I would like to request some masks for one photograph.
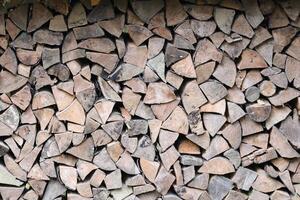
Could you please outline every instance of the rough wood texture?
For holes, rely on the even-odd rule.
[[[17,1],[3,1],[0,16],[0,200],[60,200],[64,199],[77,200],[152,200],[156,199],[171,200],[268,200],[300,200],[300,124],[299,120],[300,110],[300,2],[296,0],[79,0],[72,1],[62,0]]]

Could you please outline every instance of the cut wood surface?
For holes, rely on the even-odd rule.
[[[93,200],[247,200],[300,200],[300,18],[300,2],[296,0],[79,0],[72,1],[62,0],[16,1],[2,1],[0,11],[0,199],[7,200]]]

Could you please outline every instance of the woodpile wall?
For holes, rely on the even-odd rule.
[[[6,13],[0,15],[0,193],[3,200],[51,200],[55,199],[84,200],[88,199],[101,200],[145,200],[159,199],[168,200],[222,200],[268,200],[300,200],[300,123],[299,119],[300,109],[300,2],[296,0],[200,0],[125,0],[77,1],[45,0],[15,6],[10,5]]]

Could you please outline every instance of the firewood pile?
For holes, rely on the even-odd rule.
[[[3,200],[60,200],[64,199],[73,200],[152,200],[156,199],[169,200],[244,200],[300,200],[300,44],[300,2],[296,0],[206,0],[144,0],[115,0],[87,1],[43,0],[35,3],[12,5],[0,17],[0,194]]]

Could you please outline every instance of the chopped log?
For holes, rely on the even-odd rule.
[[[44,173],[38,164],[35,164],[31,169],[28,174],[27,177],[32,179],[39,180],[49,180],[48,176]]]
[[[224,124],[226,122],[226,118],[223,116],[218,114],[206,113],[203,116],[203,122],[206,128],[210,135],[214,136],[220,129]],[[210,122],[214,121],[214,125]]]
[[[5,26],[6,24],[6,29],[11,39],[14,40],[18,35],[21,31],[22,30],[18,28],[10,19],[6,19]]]
[[[228,120],[230,123],[234,123],[235,122],[241,118],[246,114],[242,108],[238,105],[234,103],[228,102],[227,101],[228,115]]]
[[[194,54],[194,65],[199,65],[211,60],[216,61],[220,63],[222,59],[223,55],[209,40],[205,39],[199,41],[196,48],[196,52]]]
[[[114,43],[108,38],[92,38],[84,40],[78,44],[78,47],[81,48],[89,50],[94,51],[105,53],[109,53],[114,50],[116,48]]]
[[[191,187],[200,189],[205,190],[207,189],[209,180],[209,175],[205,173],[197,175],[193,178],[193,180],[187,185]]]
[[[276,190],[277,189],[281,188],[283,185],[282,183],[268,176],[265,171],[260,169],[261,170],[257,170],[257,173],[258,175],[255,181],[252,185],[253,188],[261,192],[271,192]],[[266,184],[261,184],[264,183]]]
[[[160,153],[160,157],[162,161],[162,163],[166,169],[167,170],[169,170],[171,167],[176,161],[179,157],[180,155],[179,153],[174,146],[172,146],[164,152],[162,153]]]
[[[216,157],[208,161],[204,162],[203,166],[199,169],[199,172],[211,174],[216,174],[221,175],[234,172],[234,168],[230,161],[224,158],[220,157]],[[219,166],[222,166],[222,168],[217,167]]]
[[[173,1],[169,0],[166,0],[166,17],[167,25],[169,26],[173,26],[178,24],[184,21],[187,16],[188,16],[185,11],[183,7],[178,0]]]
[[[224,138],[220,136],[215,136],[217,137],[214,137],[209,146],[203,154],[203,158],[206,158],[204,159],[209,160],[214,157],[224,152],[229,149],[229,145],[228,144]]]
[[[49,30],[53,31],[62,32],[66,32],[68,30],[67,25],[65,22],[64,17],[63,15],[57,15],[53,17],[50,21],[49,26]]]
[[[257,173],[249,169],[243,167],[239,167],[236,173],[232,179],[233,182],[236,183],[237,187],[240,189],[244,190],[249,191],[250,188],[254,182],[257,176]]]
[[[141,160],[140,158],[140,164],[141,168],[144,173],[146,177],[149,181],[154,182],[155,178],[159,168],[159,163],[150,161],[147,160],[142,158]]]
[[[273,53],[274,41],[272,40],[271,40],[264,42],[264,43],[257,47],[256,48],[257,52],[261,55],[268,64],[269,65],[271,66],[272,64],[273,55],[272,51]]]
[[[155,179],[154,183],[158,192],[164,195],[165,195],[171,186],[174,181],[175,181],[175,177],[170,173],[163,167],[161,167]]]
[[[142,73],[143,71],[143,69],[134,65],[125,63],[120,65],[119,65],[111,75],[110,74],[111,78],[112,79],[118,82],[121,81],[125,81],[129,80],[133,81],[134,80],[133,77],[138,75]],[[142,92],[140,91],[135,91],[133,87],[133,86],[127,84],[127,86],[131,87],[131,89],[135,92]],[[139,86],[135,84],[134,86],[137,87]]]
[[[33,50],[34,43],[31,35],[26,33],[27,32],[23,32],[11,43],[13,47],[17,48],[21,48],[26,49]],[[6,46],[4,49],[6,49],[7,48],[6,40],[5,40],[0,43],[4,43],[0,46]]]
[[[116,166],[114,162],[109,155],[106,149],[104,149],[100,151],[99,154],[96,155],[93,160],[93,163],[99,167],[99,168],[103,170],[112,171],[116,169]]]
[[[152,2],[139,2],[137,1],[131,2],[131,5],[134,11],[140,19],[147,23],[149,23],[149,20],[159,12],[163,7],[163,1],[161,0],[156,0]]]
[[[172,90],[164,83],[160,82],[161,83],[150,83],[147,90],[146,95],[144,99],[144,103],[148,104],[152,104],[167,103],[172,101],[176,99],[176,97]]]
[[[235,63],[229,58],[230,57],[224,56],[221,63],[218,65],[213,74],[213,76],[221,82],[230,87],[234,87],[233,86],[235,82],[235,79],[237,74],[236,73],[236,68]],[[224,74],[227,74],[227,76],[224,76]]]
[[[126,28],[128,29],[128,33],[132,39],[134,41],[135,45],[139,46],[141,44],[153,35],[151,31],[150,31],[146,28],[142,26],[132,25],[128,25]]]
[[[118,94],[105,80],[100,77],[98,78],[98,82],[100,86],[102,92],[105,98],[109,100],[116,101],[121,101],[121,99]]]
[[[69,68],[68,70],[67,66],[64,65],[60,63],[58,64],[57,64],[49,68],[48,71],[49,75],[51,75],[56,76],[59,80],[63,81],[67,81],[69,79],[70,73]]]
[[[166,75],[166,81],[170,84],[177,89],[179,89],[182,84],[183,80],[184,79],[180,76],[170,71],[168,71]]]
[[[260,23],[264,20],[264,17],[260,10],[260,9],[256,0],[253,2],[251,2],[251,3],[245,0],[242,0],[242,2],[243,6],[248,8],[246,12],[245,10],[246,17],[250,24],[253,28],[257,28]]]
[[[206,103],[205,105],[201,106],[200,110],[201,112],[216,113],[223,115],[225,114],[226,108],[226,102],[223,98],[223,100],[221,100],[217,102],[212,104],[213,103]]]
[[[259,99],[260,95],[260,91],[257,87],[253,86],[252,86],[248,88],[247,89],[245,92],[246,99],[250,102],[254,102]]]
[[[158,81],[160,79],[157,75],[150,67],[146,66],[143,74],[143,78],[146,83],[149,83]]]
[[[18,186],[22,185],[22,182],[15,178],[5,167],[6,166],[1,165],[0,168],[0,172],[1,178],[2,176],[0,183],[1,181],[1,184],[11,185],[14,186]]]
[[[204,64],[198,65],[196,69],[197,83],[200,84],[209,79],[209,78],[212,74],[214,71],[215,66],[215,62],[211,61],[212,62],[208,62]]]
[[[121,172],[119,169],[116,170],[106,175],[105,179],[104,180],[106,187],[108,190],[121,188],[122,187]]]
[[[57,113],[57,116],[59,120],[66,120],[70,122],[72,122],[83,125],[85,121],[85,119],[84,110],[82,106],[79,102],[79,101],[75,99],[67,108]]]
[[[204,161],[200,158],[195,156],[187,155],[182,155],[180,159],[180,163],[184,165],[200,166],[202,166],[203,162]]]
[[[249,197],[243,193],[237,191],[231,190],[228,194],[226,198],[229,199],[235,199],[233,198],[243,199],[245,200]]]
[[[179,153],[190,154],[200,154],[201,152],[200,153],[200,148],[195,144],[192,142],[188,140],[183,140],[180,144],[178,148]]]
[[[243,76],[243,80],[241,89],[244,90],[250,88],[252,86],[253,86],[258,83],[262,80],[262,77],[260,73],[258,72],[260,71],[254,70],[250,70],[245,76],[244,78]]]
[[[73,60],[86,57],[86,53],[84,49],[77,49],[70,51],[63,54],[62,57],[62,63],[66,63],[70,61],[74,61]]]
[[[282,157],[291,158],[295,157],[299,157],[300,156],[291,146],[288,142],[286,138],[284,136],[276,127],[273,127],[270,136],[270,143]]]
[[[21,63],[28,66],[32,65],[36,65],[40,60],[41,59],[41,55],[40,52],[28,50],[18,49],[16,53],[17,54],[17,58],[19,59]]]
[[[80,3],[76,3],[78,4],[75,4],[72,10],[69,15],[68,20],[68,28],[72,28],[85,25],[87,24],[87,19],[85,10],[82,4]]]
[[[57,48],[44,48],[43,51],[42,55],[43,67],[46,69],[55,64],[56,64],[60,62],[60,50]]]
[[[41,27],[41,26],[47,22],[52,18],[52,14],[46,7],[39,3],[35,3],[32,8],[32,16],[28,23],[27,30],[28,32],[32,32],[36,30]]]
[[[134,157],[143,158],[147,159],[151,161],[153,161],[155,156],[155,150],[154,146],[151,141],[151,139],[147,136],[143,136],[138,142],[138,144],[136,150],[132,155]],[[145,145],[146,144],[148,145]]]
[[[192,111],[196,110],[205,103],[207,102],[207,101],[204,95],[201,91],[196,81],[192,81],[188,83],[187,83],[184,88],[181,96],[183,105],[187,114],[191,113]]]
[[[210,103],[214,103],[225,97],[227,95],[227,91],[225,87],[221,84],[217,82],[213,81],[209,82],[206,82],[200,85],[200,87],[203,92],[208,99]]]
[[[261,125],[262,124],[257,123],[249,118],[250,117],[246,115],[245,117],[240,120],[241,123],[243,136],[250,135],[256,133],[261,132],[263,129]]]
[[[73,31],[69,33],[66,36],[62,45],[62,53],[67,53],[65,52],[69,51],[73,50],[77,48],[77,42],[74,34]]]
[[[12,96],[11,97],[12,102],[21,109],[23,110],[27,110],[26,109],[29,105],[31,100],[31,96],[30,87],[27,85],[25,86],[20,90]]]
[[[214,18],[218,26],[224,33],[229,34],[231,31],[231,26],[234,18],[235,12],[234,10],[222,8],[217,7],[214,12]]]
[[[253,104],[246,107],[246,110],[249,117],[253,120],[257,122],[261,122],[266,121],[269,117],[271,113],[271,106],[268,102],[258,101],[258,103]]]
[[[134,43],[129,43],[127,46],[127,50],[125,55],[124,58],[124,62],[134,65],[135,65],[138,67],[144,68],[145,64],[146,66],[147,56],[147,47],[145,46],[139,46],[139,47],[133,44]]]
[[[268,67],[263,58],[256,52],[252,50],[248,49],[244,50],[241,56],[242,58],[240,62],[237,67],[239,68],[237,69],[241,69],[258,68],[264,68]]]
[[[22,5],[12,10],[14,11],[9,12],[8,16],[18,27],[24,31],[26,31],[27,27],[28,15],[28,5]]]
[[[260,26],[254,31],[255,33],[253,37],[249,46],[252,49],[257,46],[264,42],[265,41],[271,38],[273,36],[268,32],[269,31],[261,26]]]
[[[239,167],[241,163],[241,159],[240,154],[239,152],[233,149],[231,149],[227,150],[225,153],[224,151],[224,156],[229,159],[232,164],[233,164],[235,168],[238,168]]]
[[[268,24],[269,28],[271,28],[271,29],[283,27],[288,25],[289,23],[288,17],[286,16],[282,8],[278,6],[276,6],[276,7],[272,13],[272,14],[269,19]]]
[[[209,37],[217,48],[219,48],[224,41],[225,39],[225,34],[222,32],[216,32],[214,33]]]
[[[248,136],[243,139],[243,142],[251,145],[265,149],[267,148],[269,135],[267,134],[261,133],[263,134],[256,134]]]
[[[100,28],[98,24],[95,23],[95,24],[83,26],[81,27],[77,27],[73,29],[74,34],[76,39],[79,40],[87,39],[89,38],[96,37],[100,37],[104,35],[104,31]]]
[[[285,72],[286,77],[289,82],[293,82],[293,84],[297,89],[299,86],[299,75],[300,75],[297,71],[297,67],[299,63],[299,61],[291,57],[287,57],[285,65],[286,71],[285,70],[286,74]]]
[[[137,25],[144,25],[144,22],[136,15],[130,10],[128,10],[127,13],[127,19],[128,17],[127,22],[128,24]]]
[[[91,161],[93,156],[94,151],[94,147],[92,137],[88,138],[83,142],[82,143],[67,150],[67,154],[68,153],[74,156],[87,161]]]
[[[104,67],[107,72],[110,73],[114,70],[119,60],[118,56],[115,54],[109,54],[99,53],[91,52],[87,52],[86,54],[86,58],[87,58],[93,62],[98,64]]]
[[[292,42],[287,50],[287,54],[293,57],[298,60],[300,59],[299,53],[299,49],[298,49],[300,45],[300,37],[296,37]]]
[[[125,152],[125,153],[122,154],[120,158],[116,163],[116,166],[126,173],[129,174],[136,174],[140,173],[140,172],[137,166],[134,161],[130,155],[131,154],[129,154]]]
[[[28,172],[29,172],[29,171],[32,167],[34,163],[37,158],[38,155],[42,149],[41,147],[35,147],[31,152],[27,154],[19,164],[22,169]]]
[[[18,128],[19,123],[20,119],[20,115],[18,110],[15,105],[11,105],[10,107],[3,112],[0,116],[0,122],[2,122],[4,124],[5,128],[3,126],[3,130],[6,130],[4,129],[8,128],[14,131]]]
[[[201,21],[207,20],[211,18],[213,13],[213,7],[208,5],[199,5],[187,4],[183,6],[187,13],[192,16],[194,18]]]
[[[1,157],[5,155],[6,155],[6,154],[9,150],[9,148],[5,143],[1,142],[0,143],[0,155]]]
[[[293,88],[288,87],[286,90],[283,90],[281,91],[276,95],[269,98],[270,102],[275,106],[279,106],[284,104],[299,96],[300,94],[298,91]]]
[[[290,43],[292,39],[296,34],[296,32],[297,32],[295,28],[291,26],[286,26],[288,27],[279,28],[272,31],[272,35],[274,39],[274,52],[278,52],[280,53],[283,49],[285,47]]]
[[[194,33],[191,26],[190,22],[186,20],[185,22],[184,22],[180,25],[176,27],[175,32],[180,35],[186,39],[192,44],[196,43],[197,41],[195,37]]]
[[[189,127],[188,126],[188,119],[186,114],[181,107],[177,106],[171,114],[162,125],[162,128],[164,128],[168,130],[180,133],[186,135],[188,132]]]
[[[194,48],[192,44],[186,39],[180,35],[178,35],[176,34],[174,39],[174,43],[173,45],[178,48],[183,49],[190,50],[194,50]],[[169,40],[172,40],[172,37],[168,37],[168,38],[165,39],[168,39],[169,38]]]
[[[148,52],[148,59],[152,58],[159,54],[163,47],[165,42],[165,40],[159,37],[151,37],[148,42],[149,51]]]
[[[245,15],[239,15],[234,22],[232,26],[232,31],[238,34],[248,37],[248,38],[252,38],[254,34],[254,31],[253,31],[251,26],[248,23],[245,17],[243,16]]]
[[[196,77],[196,73],[194,67],[191,56],[189,55],[183,59],[173,64],[171,67],[174,71],[176,73],[179,75],[190,78],[194,78]]]
[[[45,44],[52,45],[61,45],[63,40],[63,34],[58,32],[55,32],[43,29],[41,29],[37,31],[33,34],[33,39],[35,43]]]
[[[130,136],[134,136],[142,134],[144,135],[146,134],[148,129],[148,125],[146,120],[141,120],[137,119],[135,120],[131,120],[126,123],[126,124],[128,128],[129,129],[125,132]]]
[[[161,53],[159,54],[153,58],[148,60],[147,64],[150,68],[154,70],[159,77],[165,82],[166,81],[165,78],[165,62],[164,57],[165,57],[163,53]]]
[[[62,181],[66,187],[72,190],[74,190],[76,189],[77,181],[77,173],[75,168],[64,166],[59,166],[60,177]]]
[[[111,34],[119,38],[123,31],[125,21],[125,17],[124,15],[120,15],[113,19],[109,20],[101,21],[97,23],[100,25],[101,29],[102,28]]]
[[[221,49],[227,53],[231,58],[236,58],[240,56],[243,51],[248,45],[250,42],[250,40],[246,38],[242,37],[242,40],[235,42],[231,43],[227,42],[225,42],[221,45]]]
[[[197,36],[202,38],[203,37],[207,37],[211,35],[215,31],[216,27],[216,23],[213,21],[201,21],[191,20],[191,27],[193,31]]]
[[[6,199],[19,199],[23,192],[25,188],[23,187],[3,187],[3,185],[0,189],[0,193],[3,198]]]
[[[103,181],[105,177],[105,173],[98,169],[96,169],[90,180],[90,184],[95,187],[99,187]]]
[[[11,48],[9,48],[1,55],[0,60],[0,65],[2,66],[12,73],[15,74],[17,73],[17,60],[16,56],[14,52]]]
[[[91,23],[98,21],[114,18],[115,17],[115,13],[113,9],[113,7],[111,2],[112,1],[104,0],[95,7],[93,9],[89,14],[87,18],[88,22]]]
[[[259,90],[260,88],[260,93],[265,96],[268,97],[273,96],[275,94],[276,90],[276,86],[270,81],[263,81],[260,85]]]

